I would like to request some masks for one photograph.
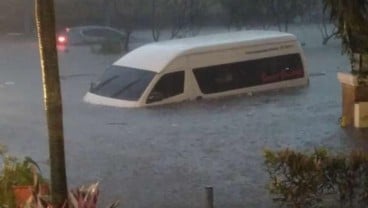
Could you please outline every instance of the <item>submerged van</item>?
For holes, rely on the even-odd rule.
[[[158,105],[202,98],[215,98],[232,95],[278,89],[290,87],[304,86],[308,84],[308,76],[305,65],[305,59],[300,45],[295,36],[291,34],[272,31],[242,31],[165,41],[149,44],[136,49],[122,57],[110,66],[95,83],[91,84],[91,88],[84,98],[86,102],[97,104],[120,107],[137,107]]]

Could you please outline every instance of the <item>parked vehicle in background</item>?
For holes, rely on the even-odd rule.
[[[111,27],[101,26],[80,26],[78,27],[74,27],[66,28],[57,34],[57,40],[58,48],[63,48],[67,49],[69,46],[84,45],[102,45],[107,43],[114,44],[119,44],[120,48],[125,39],[125,35],[117,29]]]
[[[243,31],[166,41],[145,45],[125,55],[106,70],[102,76],[91,88],[84,98],[85,101],[96,104],[123,107],[139,107],[164,104],[201,98],[212,98],[291,87],[304,86],[308,84],[309,78],[305,66],[305,58],[301,46],[293,34],[270,31]]]

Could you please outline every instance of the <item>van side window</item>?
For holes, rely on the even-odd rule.
[[[150,93],[147,99],[147,103],[151,103],[160,101],[164,99],[178,95],[183,93],[184,91],[184,71],[179,71],[181,72],[175,72],[166,74],[162,76],[153,89]]]
[[[254,86],[300,78],[304,77],[304,70],[300,54],[289,54],[280,56],[264,58],[260,59],[219,65],[200,68],[193,69],[195,77],[202,93],[207,94],[222,92]]]

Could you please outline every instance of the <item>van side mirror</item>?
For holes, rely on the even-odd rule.
[[[147,103],[151,103],[160,101],[164,99],[165,98],[162,92],[156,91],[152,91],[149,95],[147,101]]]

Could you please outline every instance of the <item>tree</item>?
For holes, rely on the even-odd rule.
[[[299,16],[302,23],[314,23],[320,20],[321,15],[322,16],[321,12],[323,11],[321,6],[322,4],[321,0],[311,0],[307,1],[299,2],[302,4],[300,5],[303,11]]]
[[[111,26],[112,24],[113,13],[114,9],[114,5],[112,0],[103,0],[104,20],[104,25],[107,26]]]
[[[345,126],[353,124],[355,127],[360,128],[361,127],[354,122],[357,119],[362,119],[359,109],[355,108],[355,104],[368,101],[367,95],[368,89],[368,12],[367,8],[368,4],[367,0],[324,0],[325,11],[330,12],[330,18],[337,28],[337,37],[341,38],[343,52],[347,53],[350,59],[351,69],[351,74],[338,74],[338,77],[341,83],[342,89],[342,125]],[[355,112],[356,112],[360,115],[358,116]]]
[[[359,75],[368,74],[368,2],[365,0],[324,0],[325,10],[330,12],[330,17],[333,22],[337,28],[337,34],[342,40],[343,51],[350,55],[353,73],[357,73]]]
[[[154,41],[158,41],[160,37],[163,24],[163,18],[165,10],[164,8],[166,4],[165,0],[151,0],[151,30]]]
[[[271,24],[275,23],[275,17],[269,14],[274,13],[272,9],[273,0],[259,0],[255,1],[251,0],[218,0],[226,15],[227,15],[228,21],[227,23],[229,28],[234,27],[239,30],[244,27],[251,26],[261,26],[266,29]]]
[[[264,3],[264,7],[269,8],[270,12],[275,19],[278,27],[280,31],[288,31],[289,24],[293,22],[293,21],[297,16],[301,17],[305,11],[307,5],[305,0],[261,0],[263,1],[260,1]],[[307,2],[310,3],[310,1]]]
[[[319,19],[318,27],[322,36],[322,44],[325,45],[326,45],[331,38],[335,37],[337,33],[337,29],[335,25],[333,24],[331,24],[331,22],[327,14],[323,10],[323,4],[322,2],[318,2],[315,13],[317,13],[317,15]]]
[[[53,204],[57,207],[61,207],[61,206],[67,198],[67,188],[65,164],[64,142],[63,129],[62,108],[62,104],[60,84],[56,45],[55,26],[55,16],[53,0],[36,0],[36,14],[37,32],[38,36],[41,66],[44,97],[44,103],[46,114],[49,139],[50,169],[51,167],[51,192]]]
[[[330,23],[324,14],[323,16],[322,14],[321,19],[321,23],[319,25],[319,29],[321,33],[322,37],[322,44],[325,45],[327,44],[329,40],[337,35],[337,28],[333,24],[331,28],[330,26]]]
[[[170,24],[171,32],[171,38],[183,37],[188,35],[194,36],[198,34],[202,26],[204,18],[207,12],[213,1],[209,0],[168,0],[167,5],[168,13],[170,21],[171,20]]]
[[[220,0],[219,2],[227,16],[227,22],[228,28],[234,27],[238,30],[242,29],[246,23],[247,19],[248,16],[249,18],[249,6],[250,1],[248,0]]]
[[[33,27],[33,8],[33,0],[2,0],[0,3],[0,30],[3,30],[7,32],[21,32],[27,35],[31,34]]]
[[[124,31],[125,35],[124,46],[123,46],[125,51],[129,51],[129,45],[132,33],[136,29],[139,24],[140,20],[140,18],[146,11],[146,7],[141,6],[147,1],[145,0],[114,0],[114,4],[115,12]]]
[[[104,24],[106,11],[107,8],[104,7],[104,2],[101,0],[54,0],[57,20],[57,26],[61,28],[76,26],[94,24]]]

